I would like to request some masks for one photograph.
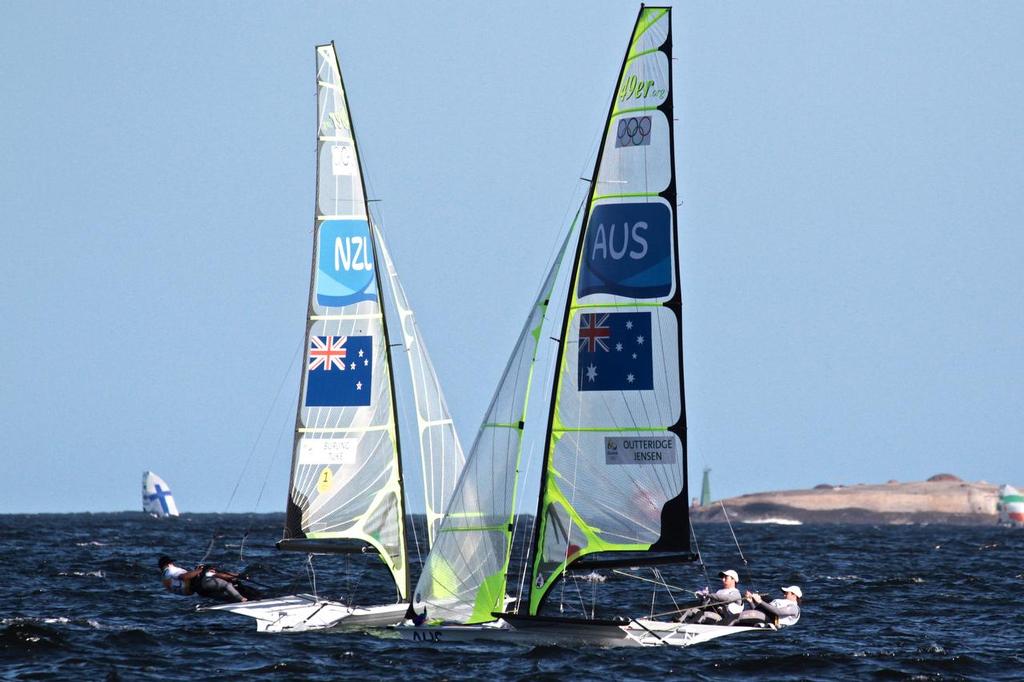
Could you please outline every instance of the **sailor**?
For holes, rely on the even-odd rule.
[[[162,572],[161,581],[167,591],[184,596],[194,594],[227,602],[246,602],[246,598],[240,594],[233,583],[240,577],[236,574],[201,565],[192,570],[187,570],[174,564],[170,557],[164,555],[159,558],[158,565]]]
[[[742,596],[737,586],[739,577],[735,570],[730,569],[720,572],[718,576],[722,582],[722,588],[711,594],[708,587],[694,594],[703,601],[699,607],[690,609],[681,616],[680,620],[708,624],[728,624],[733,620],[743,611],[742,602]]]
[[[781,588],[784,597],[780,599],[775,599],[767,603],[760,594],[747,591],[744,596],[754,607],[755,611],[745,611],[740,615],[739,620],[744,621],[753,620],[759,616],[761,620],[766,620],[765,615],[778,627],[783,627],[795,624],[800,618],[800,603],[802,599],[802,589],[798,586],[792,585]]]

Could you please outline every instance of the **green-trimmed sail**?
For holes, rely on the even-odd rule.
[[[523,431],[541,329],[565,249],[576,227],[575,219],[566,239],[557,255],[533,304],[473,444],[415,590],[413,607],[430,618],[452,623],[479,623],[493,620],[492,612],[503,610],[512,539]]]
[[[681,320],[674,169],[670,9],[642,7],[629,44],[610,109],[572,267],[551,402],[532,559],[530,614],[537,614],[546,595],[570,563],[595,553],[689,552],[686,476],[686,436],[682,373]],[[643,563],[645,557],[630,555],[630,563]]]
[[[429,545],[434,545],[444,510],[453,493],[456,482],[465,462],[465,457],[439,382],[415,318],[382,235],[376,231],[377,242],[394,299],[396,311],[400,322],[404,350],[407,355],[415,404],[418,440],[422,471],[426,519]],[[405,452],[409,451],[406,441]]]
[[[391,571],[403,599],[408,595],[409,575],[404,525],[405,519],[388,334],[381,301],[380,274],[359,155],[334,44],[316,47],[318,125],[317,142],[317,189],[312,272],[306,336],[306,349],[297,416],[285,535],[286,539],[353,540],[373,545]]]

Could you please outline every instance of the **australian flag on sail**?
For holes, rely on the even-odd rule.
[[[651,312],[638,312],[584,313],[580,314],[578,361],[578,387],[580,391],[635,390],[653,390],[653,374],[651,332]]]
[[[312,336],[307,353],[307,377],[305,399],[305,407],[370,406],[373,361],[372,356],[372,336]]]

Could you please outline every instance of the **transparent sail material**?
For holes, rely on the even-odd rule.
[[[415,403],[418,441],[423,477],[428,541],[432,546],[436,538],[444,510],[452,496],[458,476],[465,462],[465,457],[439,382],[415,318],[382,235],[377,231],[377,242],[394,299],[401,327],[404,350],[407,354]],[[409,452],[407,442],[404,449]]]
[[[540,335],[552,289],[569,239],[567,235],[531,308],[472,447],[414,593],[414,607],[430,619],[454,623],[479,623],[493,620],[491,612],[503,610],[515,509],[518,472],[521,455],[523,430]],[[575,220],[568,234],[575,233]]]
[[[377,255],[365,200],[359,157],[334,45],[317,47],[318,136],[317,141],[317,210],[304,365],[298,409],[286,529],[286,538],[351,539],[374,546],[392,572],[403,598],[408,584],[402,496],[388,343],[381,305]]]
[[[533,561],[530,613],[537,613],[545,595],[571,562],[590,554],[611,552],[688,551],[685,467],[685,423],[682,382],[681,326],[673,156],[670,17],[667,8],[644,8],[640,14],[619,77],[598,159],[594,183],[576,256],[554,385]]]

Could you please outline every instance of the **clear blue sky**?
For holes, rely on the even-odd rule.
[[[0,213],[4,262],[0,312],[0,414],[3,430],[0,512],[139,510],[141,472],[151,468],[170,481],[183,511],[250,511],[265,480],[259,511],[283,510],[298,377],[287,369],[302,338],[310,264],[314,182],[314,44],[336,40],[371,189],[381,205],[392,250],[467,448],[482,416],[583,175],[587,176],[637,2],[489,3],[152,3],[7,2],[0,4]],[[687,396],[693,485],[707,462],[716,496],[830,483],[919,480],[945,470],[973,480],[1024,484],[1024,267],[1024,40],[1024,5],[1013,2],[686,2],[674,9],[675,76]],[[230,494],[251,451],[249,469],[235,498]]]

